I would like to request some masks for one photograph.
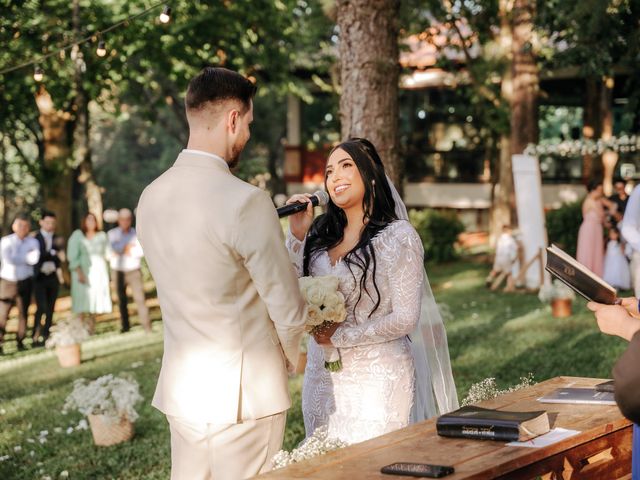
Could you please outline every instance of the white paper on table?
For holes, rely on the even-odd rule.
[[[579,431],[566,429],[558,427],[551,430],[547,433],[525,442],[511,442],[506,444],[506,446],[511,446],[535,448],[545,447],[558,442],[564,439],[575,435],[582,432]]]

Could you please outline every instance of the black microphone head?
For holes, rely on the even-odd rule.
[[[329,201],[329,197],[327,193],[325,191],[319,190],[320,191],[317,191],[312,195],[315,196],[318,200],[317,206],[326,206]]]

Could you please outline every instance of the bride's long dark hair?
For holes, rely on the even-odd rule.
[[[364,291],[373,301],[374,298],[366,287],[366,281],[370,266],[376,296],[375,305],[369,316],[380,306],[380,293],[375,279],[377,262],[371,240],[388,225],[398,218],[395,212],[395,202],[385,174],[384,167],[379,155],[371,142],[362,138],[350,138],[337,146],[331,151],[330,155],[338,149],[344,150],[353,160],[362,178],[364,185],[363,207],[365,224],[359,242],[342,258],[355,280],[354,268],[363,272],[360,281],[360,291],[356,305],[360,300]],[[330,198],[326,213],[316,218],[310,228],[305,246],[303,266],[304,274],[309,276],[309,262],[315,253],[335,247],[342,241],[347,223],[347,218],[343,210],[334,204]],[[327,188],[325,176],[325,190]]]

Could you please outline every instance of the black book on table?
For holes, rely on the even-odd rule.
[[[436,424],[438,435],[448,437],[466,438],[483,440],[512,441],[525,441],[548,432],[550,428],[548,416],[546,411],[516,412],[488,409],[470,405],[439,417]]]
[[[546,249],[547,255],[546,270],[556,277],[576,292],[588,300],[611,305],[619,303],[617,296],[617,290],[554,244]]]

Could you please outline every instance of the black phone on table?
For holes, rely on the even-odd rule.
[[[432,478],[441,478],[450,474],[454,473],[454,468],[451,466],[435,465],[431,464],[404,462],[400,462],[388,465],[381,468],[381,473],[395,475],[399,475]]]

